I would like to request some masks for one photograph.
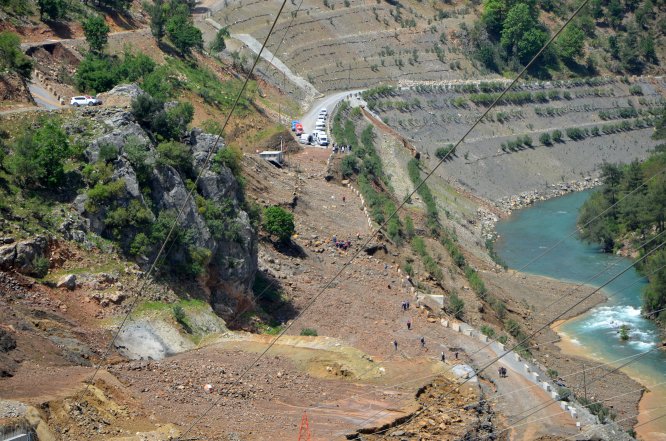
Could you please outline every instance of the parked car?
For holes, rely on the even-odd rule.
[[[89,96],[76,96],[71,98],[70,105],[77,107],[80,106],[89,106],[100,105],[101,101],[95,97]]]
[[[304,130],[302,125],[301,123],[297,123],[295,126],[295,133],[296,135],[300,135],[302,134]]]
[[[320,146],[324,146],[325,147],[329,145],[329,142],[326,134],[325,133],[321,133],[318,138],[318,142]]]
[[[300,123],[298,120],[293,120],[291,123],[291,131],[295,131],[296,129],[296,125]]]
[[[311,135],[309,135],[305,133],[303,133],[302,135],[301,133],[299,140],[301,144],[304,144],[309,145],[311,141]]]

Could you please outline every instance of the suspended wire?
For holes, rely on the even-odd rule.
[[[283,0],[275,20],[272,25],[256,58],[244,81],[240,90],[236,96],[232,106],[213,144],[207,153],[204,161],[189,191],[168,231],[168,232],[161,245],[147,272],[143,276],[143,280],[140,286],[118,328],[103,354],[101,359],[92,376],[87,382],[86,387],[76,400],[80,401],[87,392],[101,368],[102,364],[107,358],[115,343],[121,331],[129,318],[144,290],[151,282],[150,276],[154,271],[166,247],[190,202],[202,176],[209,166],[212,158],[215,153],[221,138],[246,88],[268,40],[272,33],[283,9],[287,0]],[[173,245],[173,241],[171,245],[170,250]]]
[[[625,367],[641,359],[658,348],[656,347],[644,352],[637,357],[597,377],[592,380],[583,382],[585,383],[582,384],[586,387],[598,381],[603,379]],[[529,413],[523,417],[512,423],[512,427],[513,426],[546,408],[560,401],[556,399],[551,398],[549,402],[543,403],[537,407]],[[499,433],[502,433],[506,431],[510,428],[506,428]]]
[[[570,377],[583,374],[589,371],[594,371],[610,365],[640,356],[642,353],[624,357],[601,364],[597,365],[591,365],[581,370],[568,374],[558,377],[563,380]],[[501,398],[505,398],[518,392],[534,388],[541,389],[541,386],[537,384],[530,384],[529,386],[525,386],[500,395],[496,395],[490,398],[481,399],[475,402],[477,403],[498,401]],[[369,422],[375,420],[378,415],[389,409],[387,407],[376,414],[365,420],[358,426],[361,427],[365,425]],[[435,374],[424,377],[404,382],[403,384],[419,381],[435,377],[442,374]],[[456,410],[458,408],[453,408],[441,413],[447,414]],[[390,387],[393,388],[402,384],[400,384]],[[612,398],[607,398],[606,401],[610,400]]]
[[[649,386],[645,386],[622,393],[608,398],[590,402],[586,406],[580,406],[589,410],[589,406],[595,404],[600,404],[637,392],[645,391],[666,385],[666,381]],[[509,426],[494,434],[486,434],[481,438],[480,438],[475,441],[480,441],[494,435],[498,436],[503,433],[511,429],[534,423],[540,421],[552,418],[554,416],[569,414],[569,411],[561,411],[555,414],[539,418],[519,424],[512,424]],[[619,421],[613,420],[617,423]],[[590,426],[594,428],[594,425]]]
[[[621,262],[620,258],[609,264],[597,273],[573,288],[570,292],[559,298],[541,310],[540,313],[563,300],[574,293],[582,286],[586,285]],[[615,292],[608,294],[609,298],[641,282],[638,280],[629,285],[615,291]],[[493,344],[493,339],[485,345],[469,354],[467,355],[470,357],[484,350]],[[639,246],[639,248],[643,248],[648,244],[652,242],[662,234],[666,233],[666,231],[651,238]],[[666,264],[654,270],[645,276],[647,277],[657,272],[666,266]],[[359,427],[361,427],[374,418],[372,416],[360,423]],[[563,323],[559,323],[552,327],[553,329],[558,327]],[[573,335],[580,335],[587,332],[578,332]],[[449,369],[449,370],[453,370],[453,366]],[[660,311],[655,311],[652,313],[660,312]],[[561,341],[559,339],[554,341]],[[383,412],[383,410],[378,412]]]
[[[474,374],[465,379],[460,385],[448,392],[442,398],[442,400],[450,395],[454,390],[458,390],[465,384],[478,376],[479,374],[514,350],[521,345],[528,341],[544,329],[562,317],[603,288],[618,278],[636,265],[643,261],[653,253],[662,247],[666,242],[663,242],[642,257],[633,262],[602,285],[588,294],[545,324],[506,351],[501,355],[497,357],[480,369],[476,370]],[[399,425],[391,428],[399,427],[410,422],[414,418],[427,410],[428,405],[421,410],[415,413],[408,419]],[[383,429],[372,434],[378,434],[384,432],[389,429]]]

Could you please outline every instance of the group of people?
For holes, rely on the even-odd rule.
[[[352,150],[352,146],[350,145],[339,145],[334,143],[333,146],[333,152],[335,153],[342,152],[340,153],[351,152]]]
[[[403,301],[401,306],[403,311],[405,311],[409,310],[410,306],[410,302],[406,300]]]
[[[501,379],[502,378],[506,378],[507,376],[507,370],[505,367],[501,366],[498,369],[498,373]]]
[[[336,236],[332,236],[332,242],[336,248],[340,249],[344,251],[348,250],[351,246],[351,241],[347,240],[348,241],[342,241],[338,240]]]

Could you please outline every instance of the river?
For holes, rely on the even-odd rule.
[[[637,359],[622,369],[625,373],[651,390],[643,396],[640,405],[640,413],[636,429],[640,438],[647,441],[666,440],[666,416],[652,422],[648,422],[666,413],[666,352],[654,348],[660,344],[660,335],[654,323],[640,316],[641,292],[647,281],[632,268],[602,289],[609,301],[593,308],[584,314],[563,323],[555,329],[562,338],[561,348],[565,352],[587,357],[602,362],[616,361],[615,366]],[[496,225],[499,236],[495,249],[511,268],[521,268],[531,260],[574,231],[579,208],[590,195],[590,191],[571,194],[536,204],[528,208],[516,211],[512,216]],[[585,243],[574,234],[547,254],[528,266],[524,271],[565,281],[585,282],[594,287],[600,286],[633,263],[630,259],[600,252],[599,247]],[[619,326],[626,323],[630,328],[628,341],[622,341],[619,337]],[[557,309],[551,307],[551,314],[555,315],[572,303],[564,301]],[[591,281],[594,276],[609,265],[610,269]]]

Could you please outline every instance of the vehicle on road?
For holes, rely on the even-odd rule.
[[[89,106],[100,105],[101,101],[95,97],[89,96],[73,96],[70,101],[70,105],[77,107],[80,106]]]
[[[293,120],[291,123],[291,131],[295,131],[296,129],[296,125],[300,123],[298,120]]]
[[[300,135],[299,140],[300,143],[303,144],[309,145],[311,141],[311,135],[309,135],[305,133],[304,133]]]
[[[303,134],[304,131],[303,126],[301,123],[297,123],[295,126],[295,131],[296,135],[300,135]]]
[[[323,120],[317,120],[316,124],[315,125],[315,130],[319,130],[321,131],[325,130],[326,126],[326,122]]]
[[[329,145],[329,142],[326,133],[321,133],[319,136],[318,141],[319,145],[325,147]]]

